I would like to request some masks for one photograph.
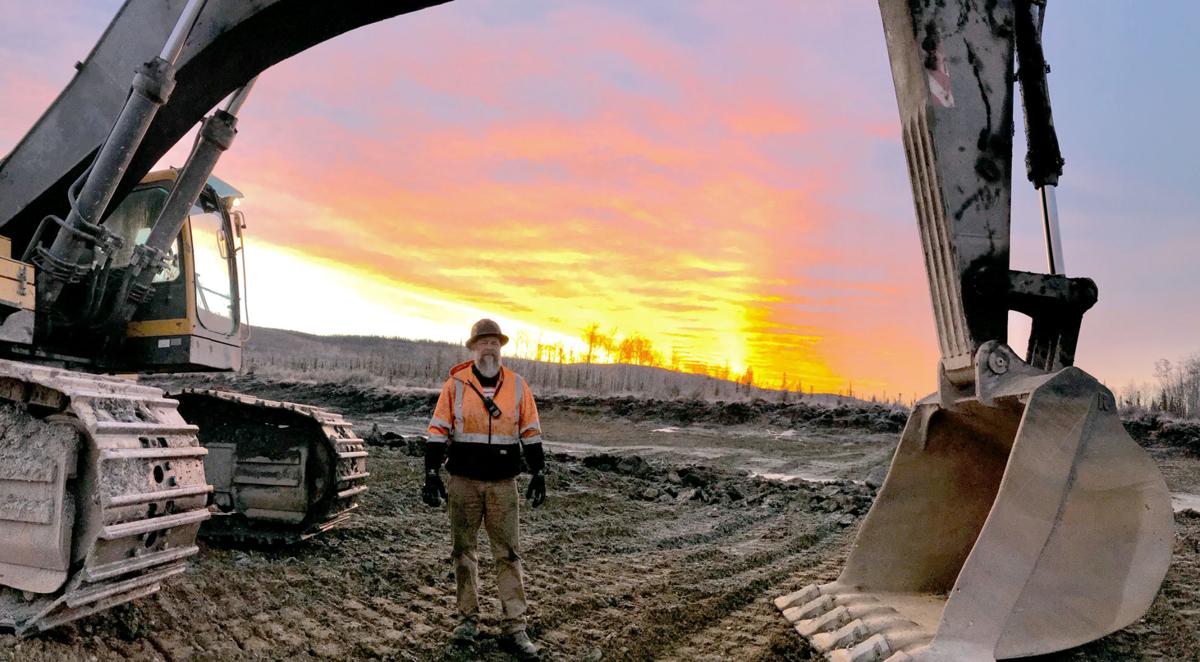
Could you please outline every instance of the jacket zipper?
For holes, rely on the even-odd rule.
[[[498,395],[502,385],[502,380],[503,372],[501,372],[492,396],[493,402]],[[488,420],[489,424],[488,439],[488,444],[492,445],[492,435],[493,421],[489,411]]]

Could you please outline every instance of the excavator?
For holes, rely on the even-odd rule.
[[[236,118],[256,77],[271,65],[353,28],[436,5],[441,1],[203,0],[128,1],[65,89],[0,166],[0,231],[17,257],[0,260],[0,458],[0,624],[24,632],[41,630],[155,592],[166,577],[182,572],[202,522],[236,537],[308,535],[344,518],[365,486],[364,452],[345,421],[313,407],[213,392],[164,393],[105,373],[237,369],[242,341],[237,261],[244,224],[234,206],[239,194],[211,174],[236,133]],[[917,404],[901,436],[889,471],[838,578],[776,599],[785,619],[833,661],[994,660],[1065,650],[1122,628],[1145,613],[1165,576],[1173,540],[1171,507],[1162,475],[1122,428],[1111,391],[1072,363],[1084,314],[1099,298],[1094,282],[1064,274],[1055,191],[1063,164],[1052,121],[1041,40],[1045,0],[880,0],[939,343],[938,390]],[[1028,140],[1027,174],[1039,193],[1051,267],[1045,275],[1009,269],[1014,88],[1019,80]],[[177,171],[149,171],[197,123],[201,126],[187,162]],[[1010,310],[1033,319],[1024,358],[1007,345]]]
[[[220,391],[186,390],[168,397],[159,389],[116,375],[237,370],[248,328],[243,316],[244,214],[236,209],[242,194],[211,173],[236,136],[236,119],[258,71],[314,43],[387,14],[375,8],[336,9],[323,2],[131,2],[125,3],[65,89],[0,164],[0,498],[0,627],[29,635],[155,592],[166,578],[184,572],[186,559],[198,552],[197,535],[274,545],[297,542],[345,523],[368,487],[364,443],[341,416],[320,408]],[[198,123],[197,138],[182,168],[148,172],[170,147]],[[272,45],[262,37],[289,25],[289,38]]]

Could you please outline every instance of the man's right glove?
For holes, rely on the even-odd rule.
[[[546,490],[544,477],[541,473],[536,473],[531,477],[526,494],[526,498],[531,500],[532,507],[536,508],[544,503],[546,496]]]
[[[447,493],[440,475],[437,470],[431,470],[426,473],[424,485],[422,491],[422,500],[428,505],[432,507],[440,506],[439,495],[441,499],[447,499]]]

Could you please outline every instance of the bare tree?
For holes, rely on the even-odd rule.
[[[747,393],[754,385],[754,372],[752,366],[748,366],[745,372],[739,381],[742,385],[746,387]]]
[[[1155,374],[1160,390],[1151,407],[1173,416],[1186,417],[1200,417],[1200,353],[1181,360],[1177,365],[1166,359],[1161,359],[1155,363]]]
[[[591,364],[594,358],[596,349],[601,348],[601,342],[602,334],[600,330],[600,324],[597,322],[593,322],[584,329],[582,337],[587,347],[587,352],[584,358],[584,364]]]

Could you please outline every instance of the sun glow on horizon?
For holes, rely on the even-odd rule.
[[[326,335],[372,335],[463,343],[473,321],[486,316],[498,320],[512,340],[507,352],[518,357],[551,361],[584,362],[588,353],[586,326],[597,325],[597,341],[592,348],[593,363],[632,362],[735,380],[742,378],[752,367],[756,385],[777,388],[786,372],[789,386],[826,392],[840,391],[846,383],[819,364],[774,365],[765,361],[752,365],[746,321],[735,315],[726,331],[708,338],[710,345],[681,337],[667,325],[636,327],[643,310],[607,324],[597,319],[588,325],[557,318],[557,326],[543,325],[488,309],[455,301],[451,295],[417,291],[382,275],[307,254],[293,248],[280,246],[249,236],[242,257],[246,263],[250,323],[254,325]],[[645,354],[622,356],[619,344],[630,339],[646,341]],[[592,319],[594,311],[580,310],[570,320]]]
[[[371,335],[462,343],[469,335],[470,326],[481,317],[491,317],[500,322],[510,336],[520,334],[570,346],[580,341],[546,331],[504,315],[448,300],[434,298],[346,265],[315,257],[294,249],[247,237],[245,251],[239,255],[247,261],[247,296],[252,325],[293,330],[323,335]]]
[[[482,316],[497,319],[513,341],[509,351],[524,358],[538,358],[538,345],[547,348],[542,356],[551,361],[551,349],[562,348],[570,360],[583,361],[587,353],[583,327],[575,335],[539,325],[496,311],[456,302],[451,296],[438,296],[416,291],[381,275],[250,237],[241,256],[246,262],[251,324],[325,335],[371,335],[464,343],[471,325]],[[645,337],[645,333],[637,328],[621,334],[617,325],[602,326],[599,330],[603,340],[618,342],[632,335]],[[616,350],[597,344],[593,349],[593,362],[606,363],[620,360]],[[680,366],[691,362],[696,372],[705,364],[714,369],[721,366],[716,362],[702,363],[692,354],[678,354]],[[735,375],[746,368],[739,353],[723,361]],[[735,334],[726,339],[736,344],[739,337]],[[314,309],[327,311],[314,316]],[[287,297],[276,296],[283,291]]]

